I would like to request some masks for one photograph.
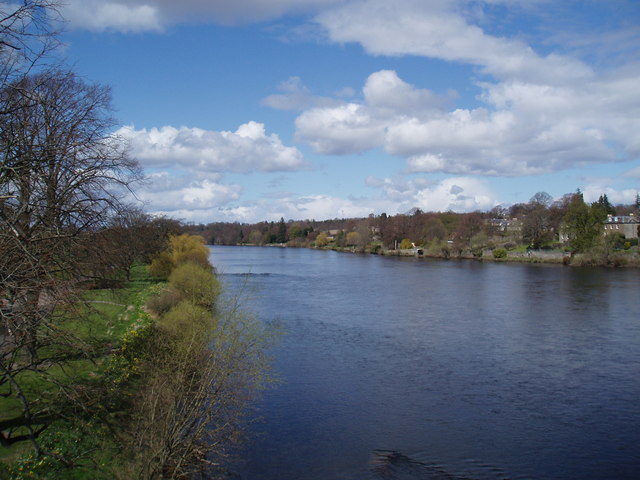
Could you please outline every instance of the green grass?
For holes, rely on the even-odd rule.
[[[97,448],[93,443],[99,435],[100,425],[80,415],[77,420],[63,420],[65,410],[71,410],[70,418],[74,417],[73,404],[65,405],[69,401],[64,392],[64,386],[74,386],[73,393],[88,391],[102,381],[110,359],[121,345],[122,337],[137,319],[136,315],[145,301],[151,286],[159,282],[149,277],[147,266],[139,265],[133,268],[131,281],[117,289],[100,289],[88,290],[82,293],[82,301],[55,311],[49,328],[43,328],[39,334],[43,340],[51,340],[51,345],[42,347],[39,351],[40,358],[65,358],[60,363],[54,362],[45,363],[38,372],[25,370],[15,377],[30,399],[42,398],[34,406],[34,410],[49,411],[48,404],[62,418],[52,423],[41,436],[43,443],[59,444],[66,449],[65,455],[77,456],[81,444],[89,451],[97,452],[101,462],[109,462],[110,448]],[[30,442],[18,442],[10,447],[0,447],[0,478],[32,478],[26,474],[32,471],[37,478],[99,478],[93,466],[85,468],[60,470],[60,462],[49,457],[45,462],[32,456]],[[20,401],[15,395],[0,398],[0,422],[10,420],[20,416],[22,412]],[[8,384],[0,387],[0,394],[10,393]],[[61,476],[45,474],[48,470],[55,471]],[[22,428],[16,432],[26,433],[26,428]],[[22,471],[15,470],[20,466],[24,467]],[[9,473],[8,464],[14,469]],[[92,435],[84,435],[95,430]]]

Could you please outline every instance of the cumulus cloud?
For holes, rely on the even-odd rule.
[[[610,202],[615,205],[631,205],[635,204],[636,196],[640,190],[633,188],[629,188],[617,189],[609,185],[604,185],[600,182],[586,184],[581,190],[583,194],[585,201],[590,202],[596,202],[601,195],[606,194]]]
[[[480,82],[482,106],[471,109],[446,109],[448,98],[439,97],[427,89],[421,89],[402,81],[395,72],[385,70],[371,74],[363,87],[363,101],[347,103],[334,107],[312,108],[302,113],[296,120],[297,138],[307,143],[320,153],[331,154],[357,153],[380,147],[389,153],[406,159],[409,172],[442,172],[466,175],[473,174],[514,176],[544,173],[590,164],[626,160],[640,155],[640,91],[632,85],[640,76],[636,68],[627,68],[572,86],[540,84],[517,80],[494,83]]]
[[[304,112],[295,121],[297,131],[296,138],[300,141],[309,143],[317,152],[325,154],[345,154],[365,151],[380,145],[385,132],[386,124],[384,120],[377,118],[364,105],[349,103],[332,108],[316,108]]]
[[[226,185],[221,182],[222,176],[214,176],[203,179],[190,175],[177,175],[164,171],[149,174],[147,183],[138,192],[139,199],[147,204],[153,212],[169,212],[175,210],[178,205],[180,209],[195,210],[204,210],[221,207],[227,204],[231,201],[239,199],[242,188],[238,184]]]
[[[407,84],[395,72],[385,70],[373,73],[362,88],[363,101],[307,109],[296,119],[297,138],[324,154],[351,154],[382,147],[389,153],[406,159],[409,171],[518,176],[548,172],[590,164],[632,159],[640,156],[640,90],[636,87],[640,73],[640,65],[634,63],[600,74],[578,59],[554,53],[542,55],[520,40],[489,35],[465,18],[462,1],[423,2],[416,0],[364,0],[345,3],[320,13],[315,20],[326,29],[329,40],[338,43],[358,43],[373,55],[415,55],[474,65],[493,79],[476,82],[482,92],[478,108],[446,109],[451,99],[439,97],[430,91]]]
[[[434,183],[423,178],[410,179],[412,180],[368,177],[367,181],[368,185],[382,190],[384,197],[394,203],[398,212],[409,211],[412,207],[417,207],[425,211],[444,211],[451,210],[459,212],[468,212],[478,210],[489,210],[499,203],[484,180],[470,177],[451,177]]]
[[[237,172],[244,173],[252,171],[290,171],[303,168],[305,163],[302,153],[294,147],[285,146],[276,134],[267,135],[263,124],[251,121],[240,126],[235,132],[223,131],[209,131],[198,128],[163,126],[165,127],[137,130],[132,126],[123,127],[115,133],[129,142],[132,154],[145,167],[153,167],[158,168],[178,165],[184,168],[201,172]]]
[[[131,126],[122,127],[115,134],[128,142],[131,154],[149,173],[147,181],[137,192],[137,198],[144,203],[149,212],[190,221],[207,222],[216,219],[226,219],[231,209],[238,215],[244,211],[248,215],[249,210],[243,210],[237,205],[244,190],[239,184],[225,182],[225,173],[238,173],[292,171],[307,167],[301,151],[293,147],[285,146],[276,134],[267,134],[263,124],[251,121],[238,127],[235,132],[225,131],[209,131],[197,128],[164,126],[165,127],[138,130]]]

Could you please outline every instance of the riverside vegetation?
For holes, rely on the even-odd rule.
[[[211,244],[234,245],[272,245],[332,249],[342,251],[391,255],[420,255],[443,258],[468,258],[504,261],[545,262],[575,265],[640,266],[638,243],[640,223],[627,225],[635,230],[626,239],[625,234],[603,229],[608,216],[623,216],[633,221],[640,218],[640,194],[633,205],[612,205],[605,194],[591,204],[585,202],[582,192],[567,194],[555,201],[545,192],[537,192],[528,203],[515,204],[508,208],[499,206],[487,212],[456,213],[452,212],[425,212],[415,208],[410,213],[391,216],[384,213],[363,218],[339,219],[320,221],[313,220],[264,222],[254,224],[218,223],[191,225],[189,231],[205,236]]]
[[[240,423],[244,405],[267,380],[267,364],[263,348],[270,335],[244,308],[240,296],[225,302],[202,238],[185,235],[178,221],[150,217],[124,201],[135,196],[135,186],[144,178],[138,163],[128,155],[126,143],[114,135],[110,88],[80,78],[58,58],[57,0],[27,0],[0,3],[0,478],[150,478],[195,476],[202,471],[210,478],[222,471],[228,448],[241,436]]]
[[[209,251],[201,238],[184,234],[169,236],[168,246],[148,267],[140,264],[133,267],[131,277],[121,288],[85,290],[75,309],[62,312],[56,326],[59,335],[64,335],[78,345],[72,354],[46,352],[52,346],[41,345],[39,352],[48,362],[35,365],[16,354],[16,363],[25,362],[32,365],[13,374],[2,387],[0,424],[4,442],[0,478],[172,478],[193,477],[203,473],[209,479],[225,473],[228,451],[242,435],[241,423],[247,402],[267,383],[268,362],[264,348],[271,336],[243,307],[239,297],[221,302],[221,286],[208,259]]]

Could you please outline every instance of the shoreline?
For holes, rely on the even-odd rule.
[[[246,244],[228,245],[232,246],[246,246],[276,248],[305,248],[315,250],[335,251],[341,253],[404,257],[409,258],[428,258],[446,260],[461,260],[488,261],[496,263],[520,263],[558,265],[573,267],[635,268],[640,268],[640,259],[639,252],[631,252],[625,253],[617,252],[605,258],[605,263],[596,261],[587,253],[572,254],[568,252],[539,250],[531,250],[527,252],[521,252],[507,251],[506,257],[495,258],[491,250],[484,250],[481,256],[475,256],[468,251],[457,255],[451,254],[447,255],[430,252],[420,249],[391,249],[381,248],[374,250],[364,247],[325,247],[278,244]]]

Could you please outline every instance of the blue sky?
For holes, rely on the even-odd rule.
[[[426,211],[469,211],[528,201],[539,190],[557,197],[580,188],[591,202],[604,192],[613,203],[632,203],[640,187],[640,3],[635,0],[580,1],[530,0],[218,0],[68,0],[60,13],[67,19],[65,59],[88,80],[111,85],[119,128],[115,133],[125,139],[149,178],[137,191],[145,210],[193,222],[316,219],[402,213],[416,206]]]

